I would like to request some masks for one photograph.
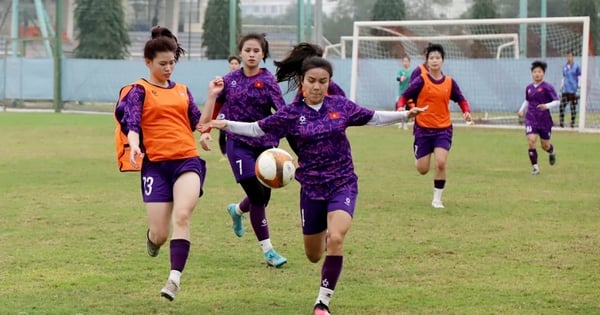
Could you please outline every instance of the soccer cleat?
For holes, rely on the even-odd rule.
[[[433,208],[444,208],[444,206],[441,200],[433,200],[431,204]]]
[[[287,259],[279,254],[273,249],[271,249],[265,253],[264,254],[265,259],[268,265],[272,267],[278,268],[287,263]]]
[[[554,153],[550,154],[549,155],[549,163],[550,165],[554,165],[556,162],[556,154]]]
[[[160,246],[158,246],[151,242],[151,241],[149,238],[149,234],[150,230],[148,228],[147,233],[147,251],[149,256],[154,257],[158,256],[160,250]]]
[[[244,216],[237,214],[236,210],[237,204],[233,203],[229,205],[228,204],[227,210],[232,219],[233,222],[232,227],[236,236],[238,237],[242,237],[244,233],[244,228],[242,220]]]
[[[329,309],[328,308],[325,304],[321,303],[319,303],[314,306],[313,315],[330,315]]]
[[[179,289],[179,287],[174,281],[170,280],[168,280],[164,287],[161,290],[161,296],[169,300],[169,301],[173,301]]]
[[[538,175],[540,174],[540,170],[538,168],[534,168],[531,173],[531,175]]]

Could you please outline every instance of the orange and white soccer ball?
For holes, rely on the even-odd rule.
[[[260,154],[256,161],[255,168],[255,172],[257,177],[261,183],[270,188],[280,188],[285,186],[293,180],[296,168],[291,155],[285,150],[277,148],[272,148],[266,150]]]

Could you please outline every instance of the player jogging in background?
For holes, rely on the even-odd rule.
[[[398,83],[398,94],[396,99],[396,103],[399,99],[408,86],[410,81],[410,76],[412,71],[410,68],[410,57],[405,55],[402,59],[402,68],[399,69],[396,76],[396,80]],[[401,121],[399,128],[407,129],[407,121]]]
[[[269,54],[268,42],[263,34],[251,33],[242,37],[238,44],[238,50],[242,60],[242,67],[225,75],[222,79],[223,86],[218,89],[218,94],[214,94],[216,88],[210,85],[205,108],[214,108],[213,117],[220,112],[220,118],[250,122],[254,122],[271,115],[273,111],[285,105],[281,90],[272,73],[265,68],[260,68],[260,63],[268,58]],[[280,267],[287,262],[286,258],[280,255],[274,248],[271,242],[268,223],[266,215],[266,208],[271,198],[271,189],[261,184],[255,174],[255,165],[256,159],[264,150],[279,146],[279,138],[269,135],[258,138],[247,137],[227,132],[227,155],[235,180],[240,184],[246,195],[239,203],[232,203],[226,208],[233,222],[232,226],[236,236],[242,237],[244,233],[243,214],[249,212],[250,220],[268,266]],[[201,135],[201,144],[208,149],[207,141],[211,140],[210,133],[206,132]]]
[[[313,315],[329,315],[329,305],[342,271],[344,256],[344,240],[351,227],[358,194],[358,177],[355,173],[349,140],[346,134],[346,129],[352,126],[375,125],[387,125],[399,122],[407,116],[413,117],[427,108],[414,108],[409,111],[375,111],[360,106],[343,96],[326,96],[333,70],[331,64],[323,58],[314,56],[304,60],[301,70],[302,79],[300,87],[303,98],[281,108],[273,115],[253,123],[222,120],[212,120],[209,126],[221,129],[225,128],[228,132],[257,137],[272,134],[278,137],[290,136],[297,145],[293,150],[298,157],[298,168],[295,176],[301,186],[300,193],[300,212],[305,253],[310,262],[319,263],[325,252],[325,258],[321,269],[318,295],[313,306]],[[220,82],[213,82],[217,87]]]
[[[429,72],[421,73],[420,77],[414,79],[401,97],[397,104],[397,110],[403,110],[409,100],[415,100],[415,106],[420,107],[429,106],[428,111],[416,116],[413,129],[414,141],[414,155],[416,159],[416,167],[418,172],[423,175],[429,173],[431,156],[434,155],[434,182],[433,197],[431,205],[435,208],[444,208],[442,197],[446,182],[447,159],[452,142],[453,128],[448,104],[451,99],[458,104],[463,113],[463,117],[468,124],[472,122],[469,105],[455,80],[443,74],[442,69],[445,53],[443,47],[438,44],[430,44],[426,50],[426,56]]]
[[[565,109],[568,103],[570,107],[571,118],[570,127],[574,128],[575,124],[576,114],[579,94],[581,70],[579,65],[574,62],[572,52],[568,52],[566,56],[567,58],[567,62],[563,67],[562,71],[561,92],[561,102],[559,108],[559,123],[561,128],[564,127]]]
[[[148,227],[146,233],[148,254],[152,257],[157,256],[161,247],[167,240],[171,231],[170,250],[170,272],[167,282],[160,292],[163,297],[172,301],[178,292],[182,273],[187,261],[190,249],[190,222],[192,213],[202,192],[202,186],[206,173],[205,162],[199,157],[194,132],[201,116],[189,90],[186,86],[170,80],[177,61],[184,52],[170,30],[157,26],[152,29],[151,39],[146,42],[144,49],[145,63],[150,72],[149,79],[141,79],[123,88],[115,113],[121,131],[127,135],[127,146],[130,150],[129,163],[141,171],[141,190],[147,213]]]
[[[545,72],[547,68],[547,64],[542,61],[534,61],[531,66],[531,71],[533,82],[526,87],[525,92],[525,100],[522,104],[518,112],[518,116],[522,117],[525,110],[525,131],[528,142],[528,154],[533,169],[531,175],[538,175],[540,171],[538,163],[538,154],[536,148],[536,142],[539,135],[542,149],[549,153],[549,164],[553,166],[556,162],[556,155],[554,147],[550,141],[553,123],[549,108],[559,106],[560,102],[558,99],[556,91],[553,86],[544,80]]]

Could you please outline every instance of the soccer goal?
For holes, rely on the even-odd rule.
[[[555,86],[559,94],[562,77],[562,68],[566,61],[566,53],[571,51],[582,70],[580,95],[588,97],[580,97],[577,115],[579,130],[600,130],[600,88],[592,84],[595,80],[589,80],[589,17],[559,17],[549,18],[485,19],[410,21],[364,21],[354,22],[353,36],[342,37],[339,44],[325,48],[327,57],[351,58],[350,98],[362,105],[378,109],[392,109],[396,100],[397,88],[396,74],[401,65],[402,56],[410,56],[412,69],[423,62],[423,50],[429,42],[444,45],[446,54],[443,69],[444,73],[453,77],[458,83],[470,103],[475,121],[479,126],[516,127],[522,123],[517,117],[516,112],[524,100],[525,86],[531,82],[530,64],[535,60],[542,60],[548,63],[545,80]],[[450,104],[456,123],[462,123],[459,107]],[[552,109],[554,120],[558,124],[558,109]],[[570,121],[570,112],[567,106],[565,121]]]

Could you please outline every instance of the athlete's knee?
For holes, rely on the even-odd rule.
[[[327,239],[327,250],[333,252],[341,252],[343,248],[343,245],[345,236],[341,233],[331,232],[331,230]]]
[[[313,252],[308,252],[308,251],[305,253],[308,260],[312,263],[316,263],[320,261],[324,252],[325,251]]]
[[[174,208],[173,219],[173,224],[176,226],[181,227],[185,227],[189,226],[191,216],[191,212],[190,211],[182,210],[175,210]]]

